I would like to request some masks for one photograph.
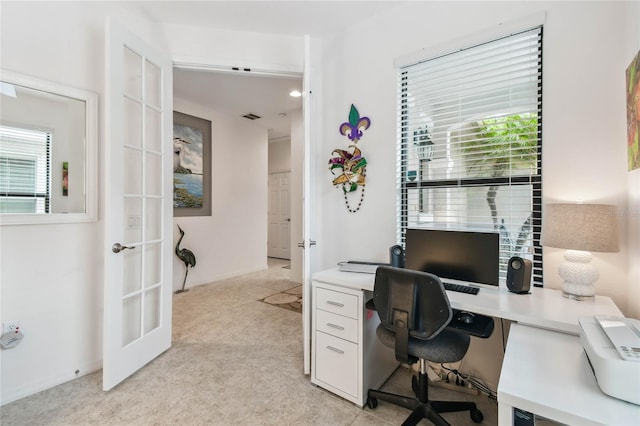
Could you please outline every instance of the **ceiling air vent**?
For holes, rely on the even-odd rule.
[[[259,119],[262,117],[252,113],[248,113],[248,114],[243,115],[243,117],[248,119],[250,120],[254,120]]]

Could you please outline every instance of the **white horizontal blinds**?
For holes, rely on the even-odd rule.
[[[0,213],[49,213],[49,175],[51,134],[46,132],[5,126],[0,126]]]
[[[541,200],[542,27],[534,29],[404,67],[399,70],[398,141],[398,239],[402,242],[407,227],[499,232],[501,244],[501,281],[505,280],[507,260],[516,255],[534,260],[534,283],[542,284],[542,259],[540,243]]]

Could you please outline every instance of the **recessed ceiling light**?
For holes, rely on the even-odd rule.
[[[297,90],[292,90],[294,91],[291,91],[289,95],[292,97],[299,97],[303,94],[301,92]]]

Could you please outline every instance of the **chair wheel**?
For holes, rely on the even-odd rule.
[[[375,409],[378,405],[377,399],[375,398],[369,397],[367,401],[367,404],[370,409]]]
[[[483,421],[484,417],[481,411],[477,409],[474,409],[470,411],[470,416],[473,422],[476,423],[480,423]]]

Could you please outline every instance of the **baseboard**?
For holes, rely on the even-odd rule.
[[[268,268],[266,264],[250,268],[239,271],[236,271],[218,275],[205,282],[196,284],[190,284],[185,288],[192,288],[204,285],[212,284],[221,281],[228,279],[235,278],[244,275],[264,271],[266,271]],[[181,285],[176,288],[173,288],[173,292],[181,288]]]
[[[99,370],[102,368],[102,360],[99,360],[86,364],[80,368],[78,374],[65,372],[65,373],[54,374],[41,380],[30,383],[11,390],[2,389],[0,393],[0,405],[4,405],[35,394],[42,391],[46,390]]]

